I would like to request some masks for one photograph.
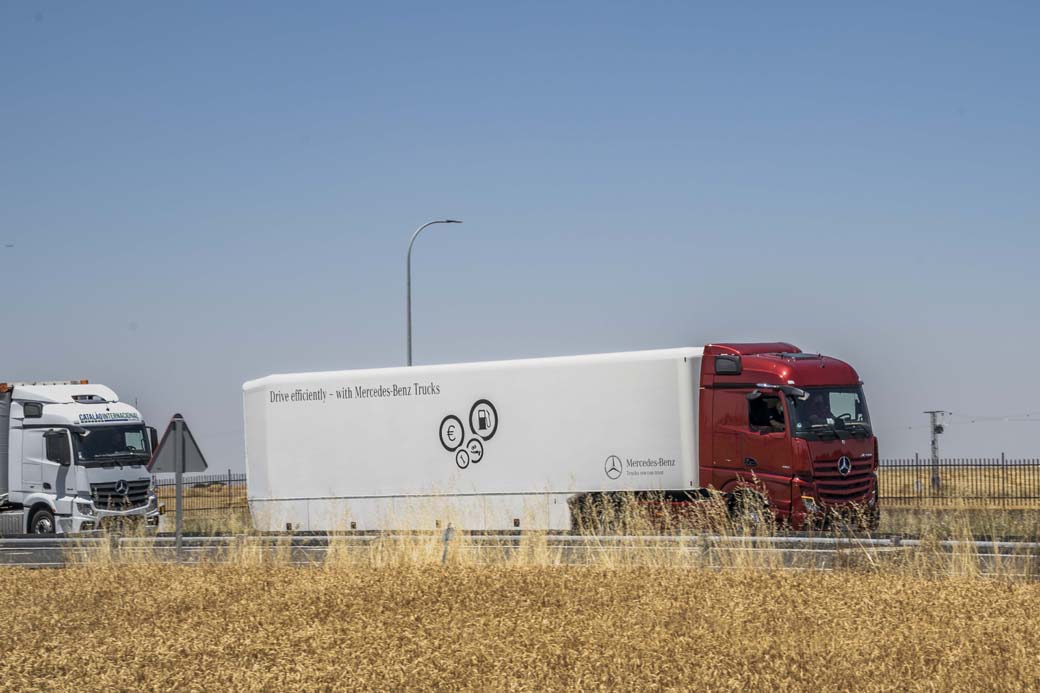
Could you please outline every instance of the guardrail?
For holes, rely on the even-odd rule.
[[[129,537],[116,534],[84,537],[23,537],[0,539],[0,564],[37,568],[63,567],[80,563],[93,552],[106,551],[107,560],[133,562],[223,563],[236,560],[246,552],[255,560],[278,559],[294,565],[321,565],[333,546],[338,551],[364,550],[380,543],[387,547],[424,541],[428,549],[436,548],[443,563],[462,555],[472,562],[499,563],[533,548],[550,553],[553,561],[565,564],[603,564],[604,557],[635,563],[642,559],[720,569],[735,564],[734,557],[756,555],[769,567],[791,570],[831,570],[855,563],[876,563],[923,548],[978,560],[982,574],[993,573],[999,563],[1003,574],[1040,579],[1040,542],[931,540],[896,536],[881,538],[848,536],[832,537],[798,535],[754,536],[706,534],[697,535],[601,536],[547,535],[532,533],[485,534],[457,534],[447,530],[441,534],[387,533],[383,534],[186,536],[179,556],[172,536]]]

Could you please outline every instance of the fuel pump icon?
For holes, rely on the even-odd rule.
[[[493,404],[487,399],[482,399],[475,402],[470,411],[469,420],[470,429],[473,434],[484,441],[488,441],[494,436],[497,431],[498,425],[498,416],[497,411]]]

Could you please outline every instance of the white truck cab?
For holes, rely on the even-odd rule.
[[[0,508],[6,530],[39,534],[68,533],[95,530],[115,520],[144,522],[148,526],[158,526],[159,509],[147,467],[157,437],[154,429],[146,426],[138,410],[122,402],[111,388],[82,381],[0,384]]]

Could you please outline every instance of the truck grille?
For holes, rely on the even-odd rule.
[[[824,504],[845,504],[864,501],[872,489],[874,482],[873,459],[850,459],[853,468],[845,477],[838,471],[839,459],[825,460],[814,460],[813,471],[819,498]]]
[[[125,482],[127,487],[126,492],[122,493],[122,488],[117,492],[117,485],[121,486],[121,482],[112,482],[91,484],[91,494],[96,507],[100,509],[123,509],[137,507],[146,504],[148,500],[150,481],[145,479]]]

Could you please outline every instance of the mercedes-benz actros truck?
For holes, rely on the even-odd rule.
[[[83,381],[0,384],[0,526],[5,534],[31,533],[35,534],[72,533],[101,529],[114,522],[158,526],[159,509],[147,465],[156,443],[156,431],[147,426],[137,409],[122,402],[111,388]]]
[[[876,526],[878,449],[859,375],[848,363],[782,343],[726,343],[700,347],[552,358],[268,376],[244,385],[248,497],[256,527],[267,530],[428,529],[452,520],[458,528],[478,530],[573,528],[578,500],[633,494],[655,495],[675,504],[697,503],[714,489],[735,509],[757,509],[795,527],[817,524],[841,514]]]

